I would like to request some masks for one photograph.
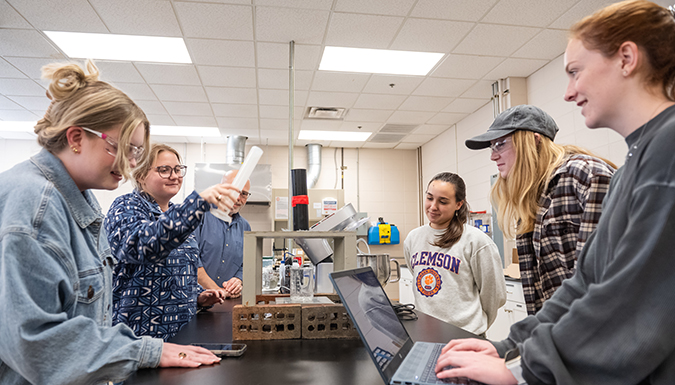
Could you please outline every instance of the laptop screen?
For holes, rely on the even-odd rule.
[[[331,279],[353,321],[356,325],[364,343],[370,351],[371,357],[379,368],[385,382],[390,379],[413,344],[407,332],[398,318],[388,298],[373,271],[370,267],[336,272],[331,274]]]

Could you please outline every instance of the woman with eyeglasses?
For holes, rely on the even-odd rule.
[[[197,243],[193,233],[213,204],[221,208],[231,209],[240,193],[227,184],[217,184],[198,194],[195,190],[180,205],[169,202],[180,190],[188,166],[182,165],[179,153],[169,146],[162,144],[152,144],[147,158],[133,173],[134,192],[118,197],[112,204],[104,222],[112,252],[119,262],[115,267],[113,282],[113,324],[125,323],[138,335],[149,335],[167,340],[174,336],[196,314],[198,307],[207,307],[217,303],[222,303],[227,294],[222,288],[205,290],[198,284],[198,269],[202,267]]]
[[[498,212],[498,223],[504,234],[511,238],[515,235],[522,283],[528,314],[535,314],[562,283],[574,274],[578,252],[582,249],[600,219],[602,202],[606,194],[616,166],[609,161],[595,156],[587,150],[573,145],[558,145],[553,141],[559,129],[556,123],[546,112],[533,105],[519,105],[502,112],[495,120],[486,133],[465,141],[467,147],[474,150],[490,148],[492,161],[497,165],[499,176],[492,189],[491,200]]]
[[[112,272],[115,261],[102,228],[103,215],[91,189],[114,190],[143,157],[149,134],[149,123],[143,111],[124,93],[99,79],[99,71],[92,61],[87,61],[86,70],[75,64],[54,64],[43,67],[43,77],[50,80],[47,96],[52,101],[44,116],[35,126],[38,142],[43,148],[39,153],[0,175],[0,384],[84,384],[122,381],[140,368],[180,366],[191,367],[218,362],[218,358],[205,349],[168,343],[149,337],[139,337],[124,325],[111,326]]]

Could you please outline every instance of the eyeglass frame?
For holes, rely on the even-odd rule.
[[[510,136],[508,136],[503,139],[490,144],[489,148],[490,148],[491,152],[499,154],[501,154],[507,150],[506,143],[511,142],[512,144],[512,140]]]
[[[112,147],[113,147],[115,154],[111,153],[107,148],[106,151],[110,156],[116,157],[116,155],[119,150],[119,146],[118,142],[114,141],[110,136],[106,134],[86,127],[80,126],[80,128],[89,133],[93,134],[102,139]],[[143,155],[145,151],[144,147],[139,147],[129,143],[127,151],[125,155],[131,154],[134,159],[138,161]]]
[[[243,195],[245,199],[249,199],[252,194],[252,193],[247,191],[241,190],[240,193],[240,195]]]
[[[186,175],[188,166],[184,165],[177,165],[173,167],[167,165],[163,165],[161,166],[153,167],[153,168],[158,174],[161,178],[166,179],[170,179],[174,173],[175,174],[177,178],[182,178]],[[162,172],[160,169],[165,167],[166,167],[168,168],[169,174],[168,176],[163,176],[162,173],[166,173],[166,170]],[[177,170],[176,172],[177,169],[182,171],[182,175],[181,176]]]

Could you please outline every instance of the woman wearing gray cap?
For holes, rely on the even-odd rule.
[[[573,145],[562,146],[553,142],[558,129],[556,123],[546,112],[532,105],[519,105],[502,112],[485,133],[466,141],[467,148],[476,150],[490,147],[491,159],[498,165],[499,177],[491,192],[491,200],[498,210],[498,224],[507,236],[513,237],[515,232],[523,290],[529,314],[535,314],[562,283],[574,274],[577,255],[598,223],[601,211],[601,205],[616,167],[610,162],[595,156],[585,149]]]

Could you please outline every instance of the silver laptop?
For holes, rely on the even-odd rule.
[[[370,266],[356,269],[334,272],[330,274],[330,278],[344,305],[356,326],[362,340],[385,383],[400,385],[411,384],[415,385],[434,384],[481,384],[465,378],[437,379],[434,369],[444,343],[413,342],[396,314],[392,305]]]

